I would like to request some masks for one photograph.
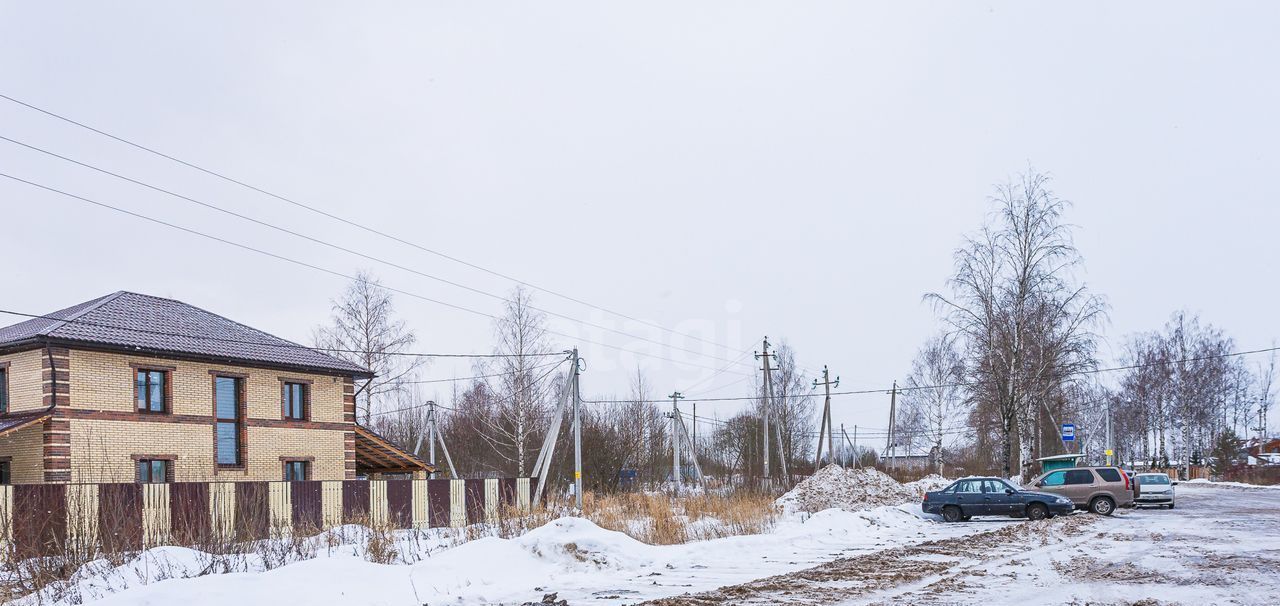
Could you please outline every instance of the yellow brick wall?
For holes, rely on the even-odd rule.
[[[173,467],[175,481],[214,481],[283,480],[281,457],[315,457],[310,470],[314,479],[334,480],[343,478],[343,437],[341,431],[256,427],[247,428],[246,456],[247,464],[244,470],[221,469],[214,473],[212,428],[207,424],[147,423],[90,419],[72,420],[72,482],[133,482],[135,473],[133,455],[173,455],[177,457]],[[36,434],[37,453],[40,436],[37,428]]]
[[[104,411],[131,414],[130,420],[73,417],[71,423],[72,482],[105,482],[134,481],[134,455],[175,455],[174,474],[176,481],[282,480],[281,457],[315,457],[310,469],[314,480],[336,480],[344,478],[343,429],[252,426],[252,419],[281,420],[281,377],[311,380],[311,421],[337,423],[343,422],[342,379],[329,376],[74,350],[70,354],[71,406],[79,411]],[[195,423],[148,421],[148,414],[137,414],[133,391],[134,373],[131,363],[177,368],[170,372],[171,392],[170,408],[173,414],[212,417],[213,402],[211,370],[249,375],[245,382],[247,416],[249,420],[244,447],[246,465],[243,470],[220,469],[215,473],[213,428],[209,422]]]
[[[43,481],[43,465],[42,450],[43,432],[41,424],[37,424],[0,437],[0,456],[12,457],[11,466],[11,482],[16,484],[21,483],[39,483]]]
[[[33,410],[44,408],[42,397],[42,350],[33,350],[0,356],[0,362],[8,362],[9,404],[9,411],[14,412]]]
[[[130,363],[177,367],[170,375],[172,394],[171,409],[173,413],[208,416],[213,412],[212,380],[210,370],[250,375],[246,383],[247,413],[250,418],[281,419],[281,377],[311,380],[311,421],[343,422],[342,379],[336,377],[224,365],[169,360],[90,351],[72,350],[70,355],[72,407],[127,412],[135,411],[134,391],[135,372]],[[39,362],[37,358],[36,389],[39,394]]]

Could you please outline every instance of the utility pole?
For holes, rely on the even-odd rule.
[[[680,392],[677,391],[669,396],[672,400],[673,406],[671,414],[672,424],[671,438],[673,451],[672,474],[672,479],[678,491],[682,483],[682,476],[680,462],[680,444],[682,428],[680,424],[678,406],[678,400],[685,398]]]
[[[436,460],[436,403],[430,400],[428,413],[429,423],[428,431],[429,433],[429,463],[434,467]]]
[[[841,430],[842,436],[845,440],[840,441],[841,447],[841,453],[839,459],[843,467],[843,465],[847,462],[848,458],[848,451],[846,447],[847,435],[845,431],[844,425],[842,422],[841,426]]]
[[[853,449],[853,455],[855,459],[855,467],[860,467],[860,453],[858,449],[858,427],[855,423],[854,432],[852,445]]]
[[[823,438],[825,433],[828,459],[834,460],[835,456],[833,445],[831,405],[831,386],[839,386],[839,376],[834,381],[830,380],[828,367],[824,364],[822,381],[814,380],[812,385],[816,388],[821,385],[825,388],[825,401],[818,439],[817,450],[815,461],[815,474],[821,465],[823,446]]]
[[[696,460],[698,454],[697,451],[697,429],[698,425],[697,420],[697,404],[696,401],[692,403],[692,437],[690,440],[690,449],[692,458]]]
[[[1112,407],[1110,402],[1108,402],[1106,416],[1106,464],[1109,466],[1113,464],[1114,446],[1112,428]]]
[[[582,466],[581,439],[581,425],[580,406],[581,402],[579,386],[581,366],[581,360],[578,355],[578,351],[576,347],[572,351],[572,375],[571,396],[573,406],[575,454],[574,455],[575,469],[574,478],[576,507],[580,513],[583,509]]]
[[[886,453],[890,458],[890,469],[896,468],[896,445],[895,441],[896,403],[896,380],[894,380],[891,394],[891,403],[889,417],[889,421],[888,440],[886,446]]]
[[[456,479],[458,475],[444,441],[443,434],[439,431],[437,405],[435,401],[428,401],[427,434],[429,457],[428,461],[434,468],[436,463],[436,442],[438,441],[444,453],[451,477]],[[416,456],[420,455],[423,438],[420,434],[413,452]]]
[[[767,485],[770,478],[769,429],[770,411],[772,396],[772,390],[770,360],[769,343],[766,335],[763,340],[763,353],[759,352],[754,353],[756,359],[763,359],[764,400],[762,407],[762,431],[763,483]]]

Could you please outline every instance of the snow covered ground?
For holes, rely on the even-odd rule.
[[[1179,485],[1177,509],[1122,510],[1112,517],[1081,514],[1040,522],[1027,522],[957,539],[946,539],[827,563],[799,573],[780,575],[693,596],[657,601],[663,606],[726,604],[836,604],[847,606],[876,604],[961,605],[1043,604],[1153,606],[1179,604],[1195,605],[1272,604],[1280,591],[1280,491],[1195,483]]]
[[[668,546],[650,546],[576,518],[563,518],[515,539],[483,538],[449,548],[445,541],[425,545],[420,562],[410,565],[374,565],[345,547],[269,571],[198,575],[209,557],[183,548],[160,548],[107,576],[82,579],[84,603],[107,605],[252,606],[262,604],[353,605],[536,604],[550,592],[571,604],[620,605],[655,600],[660,604],[1029,604],[1259,604],[1280,593],[1280,490],[1249,489],[1205,483],[1179,485],[1177,510],[1126,510],[1111,518],[1082,514],[1040,522],[980,517],[969,523],[943,524],[920,513],[919,505],[881,506],[861,511],[826,510],[813,514],[794,512],[783,517],[771,532]]]
[[[247,572],[179,578],[202,568],[199,553],[179,548],[157,548],[122,574],[118,570],[109,588],[98,578],[84,582],[85,603],[112,605],[246,606],[288,603],[313,605],[456,604],[516,604],[539,601],[549,592],[574,604],[626,604],[740,583],[765,576],[796,571],[835,559],[943,537],[955,537],[992,528],[993,524],[943,525],[920,513],[918,504],[850,512],[834,510],[787,516],[768,534],[731,537],[671,546],[650,546],[577,518],[563,518],[514,539],[484,538],[435,552],[415,565],[378,565],[341,552],[263,572]]]

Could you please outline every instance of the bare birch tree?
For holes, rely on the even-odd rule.
[[[942,474],[944,442],[948,435],[954,435],[954,426],[963,421],[968,410],[963,383],[965,379],[964,359],[952,336],[944,333],[928,340],[918,353],[913,363],[912,370],[904,383],[901,401],[904,417],[908,419],[918,419],[920,434],[930,451],[932,462],[937,473]]]
[[[548,364],[548,359],[533,354],[548,352],[551,347],[547,338],[545,315],[532,307],[532,295],[523,287],[517,287],[506,300],[504,314],[494,324],[496,343],[494,353],[501,356],[486,366],[489,373],[501,375],[491,380],[490,391],[496,395],[495,419],[489,431],[482,434],[501,455],[514,465],[515,474],[522,477],[526,475],[532,462],[532,451],[537,449],[543,431],[547,426],[549,408],[547,404],[548,381],[541,369]]]
[[[384,400],[400,392],[406,380],[425,364],[425,358],[399,355],[408,351],[416,342],[416,336],[403,320],[396,318],[392,294],[370,273],[361,270],[339,298],[332,300],[332,314],[330,325],[317,327],[313,334],[313,341],[318,348],[334,350],[331,354],[368,369],[376,375],[361,391],[363,406],[360,410],[366,426],[371,424],[375,408]]]
[[[1106,315],[1103,301],[1075,280],[1074,271],[1083,261],[1070,238],[1070,226],[1061,220],[1068,203],[1048,190],[1048,176],[1033,172],[997,188],[993,220],[955,252],[955,274],[949,281],[951,294],[931,293],[925,296],[942,310],[954,331],[964,338],[970,378],[979,384],[973,396],[1000,417],[1001,463],[1005,474],[1027,474],[1033,457],[1038,415],[1045,400],[1095,364],[1095,328]]]

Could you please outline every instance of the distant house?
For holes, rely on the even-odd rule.
[[[1268,465],[1280,465],[1280,438],[1273,438],[1261,439],[1255,438],[1250,440],[1246,443],[1244,448],[1247,464],[1251,466]]]
[[[880,457],[883,465],[904,469],[924,469],[933,464],[932,449],[915,448],[907,446],[899,446],[888,450]]]
[[[57,483],[282,480],[339,480],[379,474],[423,474],[430,466],[355,423],[355,381],[373,377],[365,368],[249,327],[179,301],[128,292],[119,292],[0,329],[0,483]]]

